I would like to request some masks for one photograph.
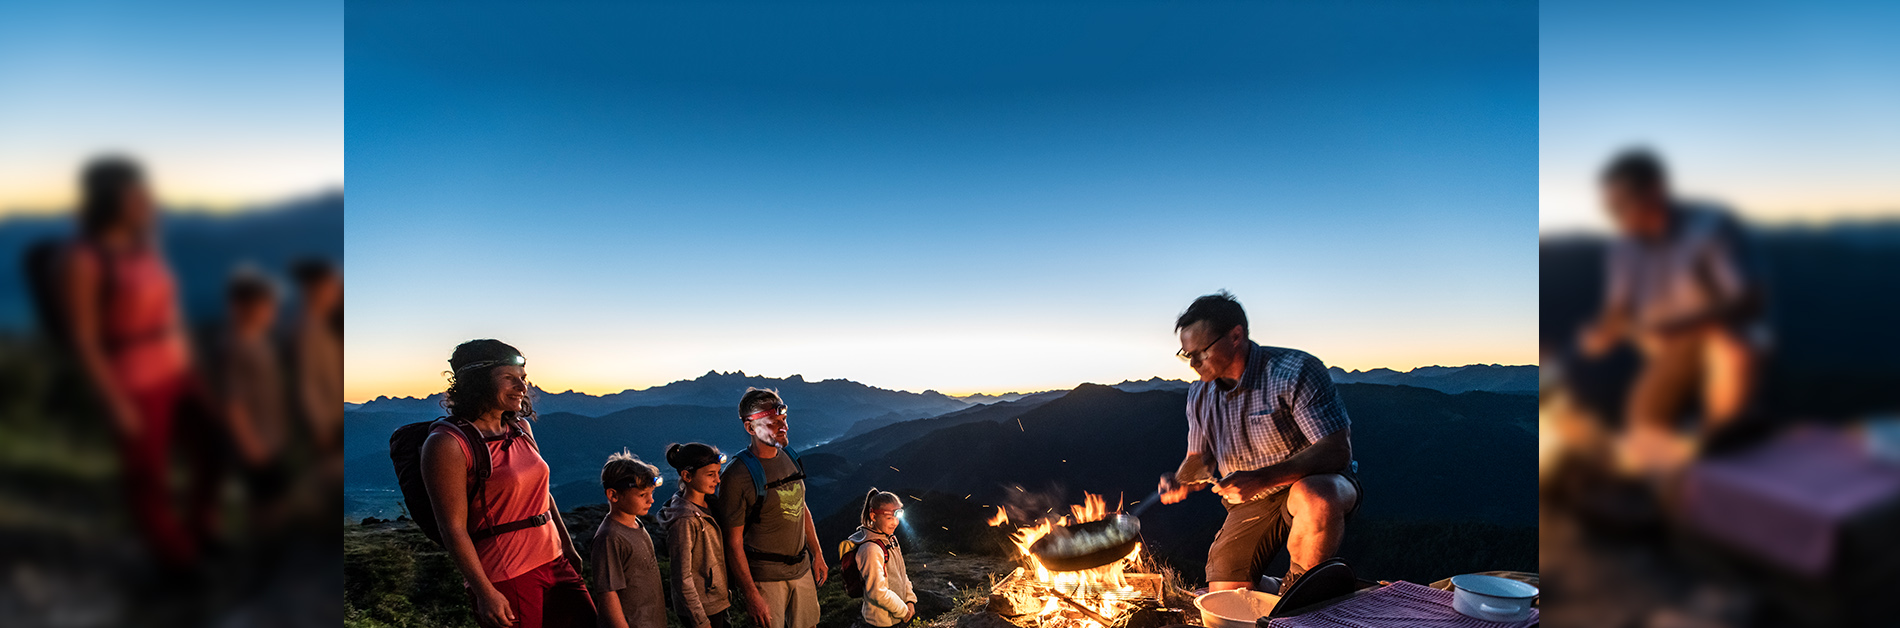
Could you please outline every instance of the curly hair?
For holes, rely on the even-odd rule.
[[[85,166],[80,179],[81,194],[79,213],[82,232],[91,235],[97,235],[123,220],[125,213],[125,196],[128,190],[146,183],[143,169],[138,162],[127,156],[113,154],[96,157]]]
[[[494,368],[503,365],[497,361],[519,357],[521,353],[513,347],[494,339],[481,339],[465,342],[457,346],[450,359],[449,384],[441,404],[451,418],[473,419],[495,407],[498,391],[490,374]],[[505,422],[519,418],[533,420],[537,416],[532,406],[533,396],[531,388],[529,396],[524,400],[520,411],[505,411],[502,416]],[[466,367],[481,362],[497,362],[470,368]]]

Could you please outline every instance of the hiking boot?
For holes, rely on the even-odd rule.
[[[1305,572],[1290,572],[1281,580],[1279,588],[1277,592],[1278,595],[1284,597],[1288,592],[1301,577],[1305,575]]]

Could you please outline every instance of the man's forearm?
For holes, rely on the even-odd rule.
[[[805,510],[804,525],[806,536],[807,545],[810,549],[811,556],[814,561],[820,561],[824,560],[822,554],[821,545],[815,530],[815,525],[808,506]]]
[[[1199,488],[1201,483],[1212,481],[1212,475],[1209,471],[1203,455],[1197,452],[1190,452],[1177,469],[1175,477],[1177,482],[1190,487],[1190,489]]]
[[[1350,464],[1351,455],[1342,432],[1326,437],[1279,463],[1255,471],[1275,487],[1289,485],[1304,477],[1321,474],[1345,472]]]
[[[1736,298],[1700,311],[1678,317],[1653,326],[1654,331],[1670,335],[1747,319],[1760,311],[1760,301],[1751,293]]]

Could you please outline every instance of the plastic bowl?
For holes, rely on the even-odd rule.
[[[1519,581],[1487,575],[1469,574],[1452,577],[1452,583],[1455,589],[1453,603],[1454,610],[1466,616],[1487,621],[1499,622],[1516,621],[1528,618],[1532,609],[1532,603],[1540,591],[1536,587]]]
[[[1204,625],[1208,628],[1255,628],[1257,619],[1268,615],[1280,599],[1277,595],[1243,589],[1210,592],[1196,598],[1195,605],[1200,612]]]

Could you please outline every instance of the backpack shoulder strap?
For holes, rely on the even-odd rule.
[[[436,425],[446,425],[455,429],[451,432],[462,440],[470,455],[469,466],[475,480],[469,487],[470,496],[479,494],[480,489],[492,472],[492,464],[484,438],[478,429],[465,420],[444,417],[436,420]],[[432,425],[431,432],[436,428]]]
[[[802,474],[804,471],[802,464],[802,460],[799,453],[788,445],[784,447],[780,448],[782,453],[789,455],[797,468],[797,471]]]
[[[514,421],[514,428],[520,436],[525,437],[530,446],[539,454],[538,443],[535,438],[529,421],[517,417]]]
[[[766,491],[765,473],[762,467],[762,463],[751,451],[749,447],[744,449],[735,457],[747,470],[755,490],[755,499],[747,511],[746,518],[747,525],[761,521],[763,503]]]
[[[761,462],[748,448],[740,451],[734,458],[745,466],[747,470],[755,489],[755,494],[762,499],[765,492],[765,476]]]
[[[889,558],[890,549],[886,543],[879,539],[873,538],[867,538],[866,542],[877,545],[882,551],[883,556],[887,561]]]

